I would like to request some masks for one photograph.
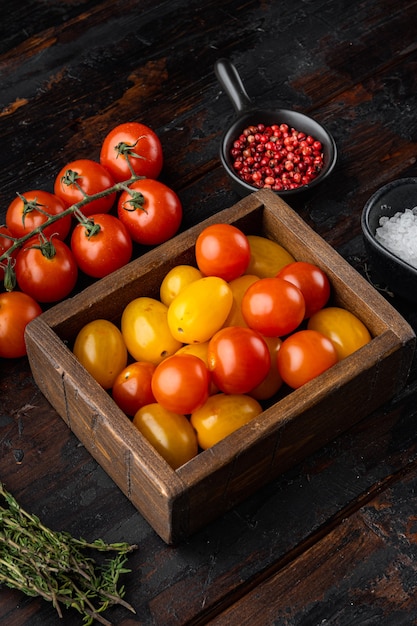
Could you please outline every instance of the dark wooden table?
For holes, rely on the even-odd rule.
[[[284,106],[312,114],[332,131],[341,154],[333,176],[304,201],[291,204],[313,228],[365,276],[370,276],[359,224],[363,204],[378,187],[395,178],[416,175],[417,133],[417,0],[353,0],[209,1],[161,0],[62,0],[14,2],[2,0],[0,50],[0,224],[15,193],[35,188],[49,189],[58,170],[75,157],[97,158],[100,142],[111,126],[135,118],[156,129],[164,146],[165,166],[161,179],[177,191],[185,209],[183,229],[239,200],[220,165],[218,150],[222,132],[235,115],[212,70],[216,59],[225,55],[235,61],[251,97],[262,106]],[[116,625],[252,624],[289,626],[350,625],[406,626],[417,623],[417,381],[415,364],[403,391],[379,411],[179,546],[167,547],[78,441],[35,386],[26,358],[0,362],[0,477],[24,506],[39,515],[48,526],[92,539],[136,541],[140,548],[128,559],[132,571],[125,579],[128,600],[136,607],[136,617],[117,607],[109,615]],[[61,621],[50,604],[7,589],[0,589],[0,623],[9,626],[46,626],[81,623],[76,613],[66,612]],[[412,304],[395,298],[376,285],[416,330],[417,313]]]

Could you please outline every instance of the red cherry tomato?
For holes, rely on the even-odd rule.
[[[114,186],[115,182],[108,170],[99,163],[95,161],[87,159],[81,159],[70,162],[62,168],[55,179],[54,188],[55,194],[63,200],[68,207],[83,200],[86,195],[91,195],[99,193]],[[98,213],[106,213],[110,211],[116,199],[116,194],[115,192],[85,204],[81,208],[82,213],[87,217]]]
[[[151,384],[152,377],[155,370],[155,365],[149,362],[141,361],[136,361],[126,366],[117,376],[112,388],[112,397],[121,410],[130,416],[134,416],[141,407],[155,402],[155,398],[152,391]]]
[[[65,202],[60,198],[54,194],[41,190],[32,190],[21,194],[12,201],[8,207],[6,213],[6,226],[15,238],[20,238],[32,232],[42,224],[46,222],[49,217],[59,215],[68,208]],[[66,238],[69,232],[73,218],[68,214],[47,227],[42,231],[47,238],[54,236],[62,240]]]
[[[74,228],[71,238],[71,248],[80,269],[86,274],[95,278],[101,278],[120,268],[130,261],[133,247],[131,238],[125,226],[115,216],[108,214],[97,214],[89,217],[99,229],[96,233],[89,235],[89,231],[84,224],[80,223]]]
[[[267,336],[284,336],[295,330],[303,320],[305,312],[305,302],[302,293],[296,286],[281,278],[274,277],[260,279],[249,286],[242,299],[242,314],[248,326]]]
[[[24,337],[24,332],[26,327],[29,322],[42,313],[40,305],[29,295],[18,291],[0,293],[0,357],[5,358],[18,358],[26,355],[26,347]]]
[[[296,389],[323,372],[333,365],[338,361],[338,357],[336,349],[332,341],[319,332],[311,330],[302,330],[294,333],[285,339],[282,343],[277,354],[278,371],[284,382],[292,388]]]
[[[278,272],[277,276],[290,282],[300,289],[304,297],[306,309],[304,318],[309,318],[316,312],[324,307],[328,301],[331,289],[329,279],[323,270],[312,263],[300,261],[288,264]]]
[[[16,258],[15,270],[17,283],[20,289],[31,296],[36,300],[44,303],[57,302],[68,296],[75,286],[78,275],[78,267],[73,254],[68,246],[58,239],[51,242],[40,241],[39,237],[33,237],[23,245]]]
[[[118,217],[125,225],[134,241],[144,245],[158,245],[168,240],[176,234],[180,226],[183,214],[181,201],[174,191],[159,181],[150,179],[137,180],[129,186],[133,193],[126,191],[122,192],[118,202]]]
[[[245,234],[240,229],[230,224],[221,223],[208,226],[199,234],[196,241],[195,250],[197,266],[202,273],[207,276],[216,276],[222,278],[228,282],[242,275],[248,267],[250,259],[250,247],[249,242]]]
[[[0,257],[9,250],[12,246],[14,242],[13,237],[9,229],[4,226],[0,226]],[[0,263],[0,281],[3,281],[5,273],[5,268],[7,264],[7,258],[5,257]],[[12,253],[11,256],[14,260],[17,253]]]
[[[109,170],[116,182],[127,181],[134,174],[148,178],[155,179],[160,175],[163,163],[163,153],[161,143],[155,132],[145,125],[137,122],[126,122],[117,126],[108,133],[103,142],[100,154],[100,162]]]
[[[210,375],[204,362],[197,355],[185,354],[175,354],[168,357],[158,364],[152,378],[152,390],[157,402],[169,411],[182,414],[190,414],[204,403],[209,395]]]
[[[222,391],[229,394],[245,394],[249,392],[262,382],[269,372],[271,361],[269,349],[263,337],[257,332],[249,328],[235,326],[237,327],[225,327],[218,331],[209,341],[207,354],[209,371],[211,372],[214,384]]]

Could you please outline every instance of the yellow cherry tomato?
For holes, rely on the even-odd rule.
[[[209,276],[197,280],[186,286],[172,302],[168,309],[168,325],[174,338],[183,343],[201,343],[209,340],[215,332],[222,327],[230,311],[233,301],[233,294],[228,284],[224,279],[213,276]]]
[[[184,415],[175,413],[167,410],[157,403],[152,403],[139,409],[133,419],[133,424],[154,447],[157,451],[169,464],[175,470],[198,454],[198,446],[196,434],[188,419]]]
[[[372,338],[369,331],[363,322],[352,313],[344,308],[338,307],[325,307],[313,315],[308,322],[308,329],[319,331],[332,341],[336,349],[339,360],[344,358],[357,350],[361,347],[369,342]]]
[[[245,292],[249,286],[258,280],[258,277],[250,274],[245,274],[229,282],[229,285],[232,291],[233,297],[233,303],[229,314],[223,326],[239,326],[248,327],[243,317],[241,307],[242,299]]]
[[[200,270],[193,266],[184,264],[173,267],[166,275],[162,281],[160,288],[160,299],[167,307],[181,291],[184,287],[198,279],[204,277]]]
[[[144,296],[132,300],[124,309],[121,320],[121,329],[125,343],[130,354],[137,361],[148,361],[156,365],[168,356],[172,355],[181,347],[182,343],[173,337],[170,331],[167,320],[168,307],[158,300]]]
[[[250,421],[262,412],[262,408],[257,400],[247,395],[241,394],[226,394],[220,393],[209,397],[205,404],[191,415],[191,423],[196,432],[199,445],[202,449],[208,449],[242,426]]]
[[[127,351],[122,334],[115,324],[105,319],[97,319],[85,325],[79,332],[75,340],[73,351],[77,358],[97,382],[105,389],[110,389],[118,375],[126,366],[127,362]]]
[[[248,235],[251,253],[251,258],[245,273],[255,275],[261,278],[268,277],[273,277],[286,265],[295,261],[295,258],[282,246],[276,242],[265,237],[254,235]]]

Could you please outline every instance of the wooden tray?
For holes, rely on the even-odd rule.
[[[399,313],[281,199],[272,192],[262,189],[146,254],[110,276],[100,280],[77,295],[55,306],[30,323],[26,330],[28,356],[35,381],[48,400],[84,445],[166,543],[177,543],[227,510],[356,423],[392,397],[405,385],[415,347],[415,333]],[[194,245],[198,234],[206,225],[218,222],[233,223],[248,234],[260,234],[280,242],[296,259],[314,262],[325,270],[332,284],[332,303],[347,308],[365,323],[373,337],[371,342],[315,379],[275,402],[253,421],[174,471],[141,435],[108,395],[81,366],[70,350],[77,332],[84,324],[101,316],[118,323],[123,309],[130,300],[141,295],[159,297],[159,286],[168,270],[178,264],[195,262]]]

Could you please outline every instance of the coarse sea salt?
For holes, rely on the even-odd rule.
[[[380,226],[376,230],[375,237],[382,245],[399,257],[417,269],[417,207],[410,209],[406,209],[402,212],[398,212],[390,218],[386,216],[381,217],[379,222]]]

